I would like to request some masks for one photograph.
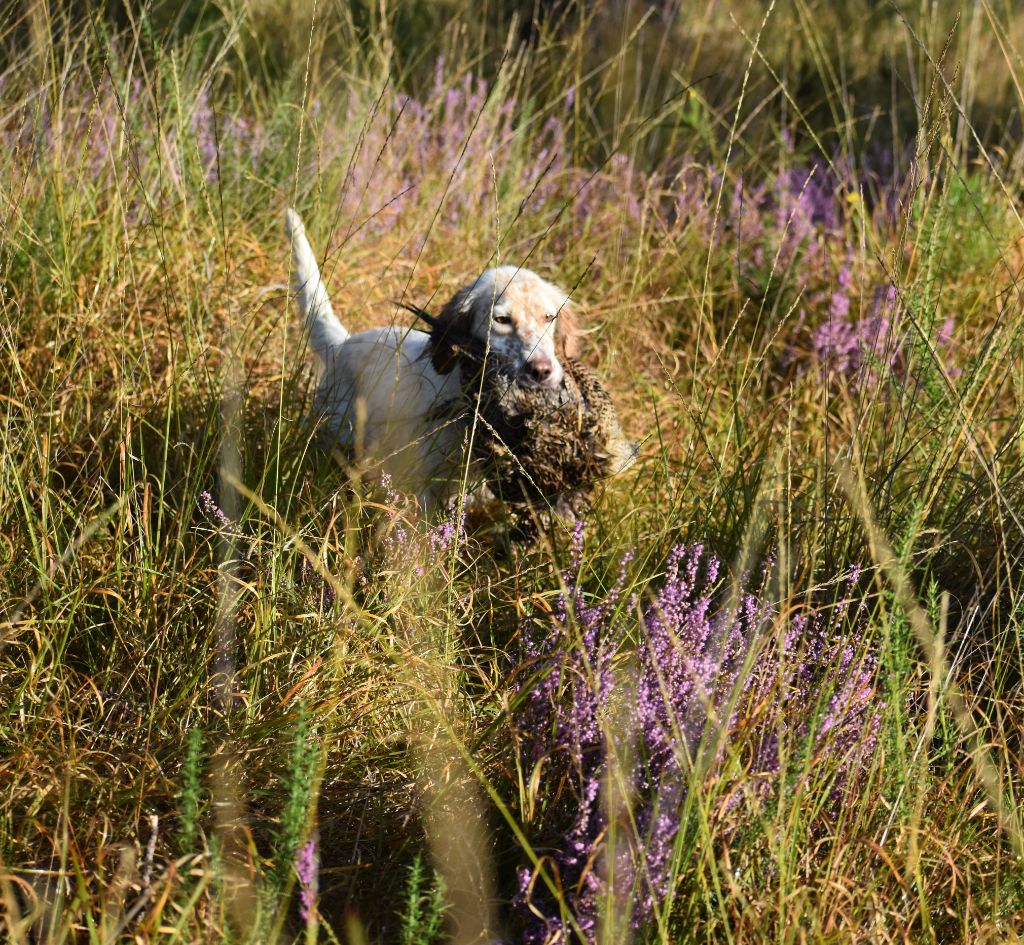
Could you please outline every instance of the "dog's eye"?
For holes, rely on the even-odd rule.
[[[492,315],[494,324],[505,325],[510,325],[512,321],[511,317],[507,314],[496,313]]]
[[[545,315],[546,322],[550,322],[554,321],[557,317],[557,313],[549,313]]]

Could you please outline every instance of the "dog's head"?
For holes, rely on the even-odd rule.
[[[504,266],[487,270],[471,284],[460,289],[441,311],[434,329],[431,357],[434,368],[441,374],[448,374],[457,363],[455,346],[466,341],[479,345],[489,345],[492,352],[509,363],[524,385],[556,389],[563,378],[562,358],[575,354],[578,334],[573,319],[567,294],[531,271],[513,266]]]

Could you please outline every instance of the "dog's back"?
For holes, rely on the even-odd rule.
[[[335,315],[302,223],[294,209],[286,212],[286,230],[290,238],[295,269],[295,292],[312,349],[321,365],[314,400],[314,416],[321,445],[344,450],[371,475],[387,473],[399,489],[417,494],[426,506],[446,498],[459,483],[463,455],[461,426],[444,416],[444,405],[455,401],[461,392],[459,372],[443,375],[434,370],[428,351],[430,335],[396,326],[371,329],[351,335]]]

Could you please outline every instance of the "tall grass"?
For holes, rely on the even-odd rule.
[[[458,4],[186,4],[100,14],[54,3],[13,7],[3,21],[0,456],[0,881],[7,935],[12,942],[404,941],[1016,941],[1023,911],[1019,814],[1022,646],[1021,266],[1020,15],[993,3],[909,12],[865,2],[840,13],[800,0],[772,5],[554,5],[540,16],[514,3],[476,14]],[[490,262],[522,263],[573,287],[589,330],[586,358],[601,371],[643,456],[634,471],[599,486],[584,524],[548,523],[531,542],[516,542],[503,512],[423,523],[408,499],[315,446],[309,425],[309,362],[289,297],[283,209],[292,204],[307,220],[336,309],[352,329],[405,319],[394,301],[443,299]]]

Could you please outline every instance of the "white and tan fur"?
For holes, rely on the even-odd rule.
[[[370,472],[390,475],[394,484],[429,507],[447,499],[457,490],[468,468],[464,457],[470,418],[445,415],[445,406],[459,400],[463,387],[462,367],[424,332],[390,325],[350,335],[334,313],[301,220],[290,208],[285,217],[295,268],[295,290],[311,346],[320,366],[313,406],[325,444],[348,451]],[[456,293],[439,314],[440,327],[487,342],[491,351],[511,361],[523,385],[556,388],[563,380],[562,358],[572,354],[577,335],[570,318],[567,293],[528,270],[510,265],[489,269]]]

